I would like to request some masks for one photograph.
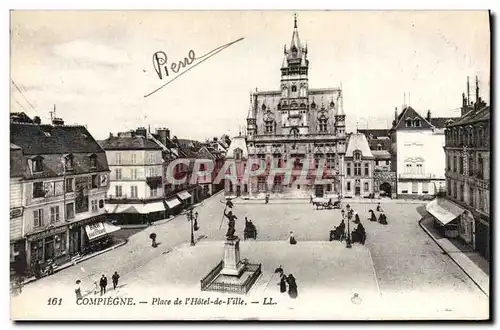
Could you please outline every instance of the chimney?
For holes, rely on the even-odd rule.
[[[168,129],[164,128],[159,128],[156,130],[156,134],[157,134],[159,138],[158,140],[165,146],[167,146],[167,139],[169,139],[169,133],[170,133]]]
[[[62,118],[54,117],[52,120],[52,124],[56,126],[63,126],[64,124],[64,122]]]
[[[476,74],[476,104],[475,102],[476,106],[476,109],[477,111],[480,106],[479,89],[479,84],[478,77]]]
[[[218,140],[217,136],[216,138],[215,136],[213,139],[214,142],[217,142]]]
[[[109,136],[109,138],[113,138],[113,135],[110,131]]]
[[[138,136],[146,137],[147,136],[147,132],[145,128],[143,127],[138,127],[135,132],[135,135]]]
[[[430,108],[427,113],[427,115],[426,119],[429,123],[431,120],[431,113]]]
[[[394,121],[397,122],[398,115],[398,111],[396,106],[394,111],[395,118],[394,116]]]

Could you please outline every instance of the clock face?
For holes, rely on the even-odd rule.
[[[107,184],[107,175],[103,174],[102,176],[101,174],[100,181],[100,186],[103,187],[101,186],[106,186]]]

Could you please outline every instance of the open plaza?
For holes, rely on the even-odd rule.
[[[345,200],[359,215],[367,233],[366,245],[355,244],[348,250],[345,242],[329,241],[329,231],[340,223],[342,216],[340,210],[318,210],[307,200],[255,201],[235,200],[233,211],[237,218],[236,233],[241,239],[241,258],[262,266],[262,274],[248,294],[244,295],[200,291],[200,281],[222,258],[227,224],[225,220],[220,227],[225,204],[221,195],[216,195],[197,207],[200,228],[195,234],[196,246],[190,246],[190,225],[185,215],[159,222],[129,237],[127,244],[70,267],[53,275],[25,285],[21,294],[12,298],[12,310],[16,318],[61,318],[132,319],[202,319],[208,317],[225,318],[230,309],[235,318],[257,318],[261,319],[281,317],[287,319],[366,319],[427,318],[486,318],[488,314],[488,298],[421,228],[418,223],[425,209],[423,204],[400,201],[388,201],[382,205],[388,220],[388,226],[368,221],[368,209],[376,209],[376,203],[369,200]],[[119,287],[115,291],[110,284],[105,297],[126,297],[134,299],[135,307],[115,306],[77,306],[74,291],[75,280],[80,280],[84,297],[100,297],[92,292],[93,283],[103,274],[109,278],[116,270],[120,275]],[[208,298],[225,300],[229,297],[241,297],[246,304],[207,308],[197,304],[182,309],[172,303],[177,298]],[[279,293],[279,276],[273,272],[279,266],[297,279],[298,299],[290,299],[287,293]],[[252,220],[258,231],[257,239],[242,240],[245,217]],[[17,307],[37,299],[38,309],[25,309]],[[157,233],[158,248],[152,248],[149,234]],[[63,298],[60,306],[47,305],[50,298]],[[291,230],[299,243],[291,245],[288,240]],[[361,300],[353,304],[352,298],[356,293]],[[169,300],[171,305],[160,304]]]

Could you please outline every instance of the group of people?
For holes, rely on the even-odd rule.
[[[350,234],[351,240],[353,242],[358,242],[364,245],[366,238],[366,231],[364,227],[361,222],[359,215],[354,209],[347,205],[349,209],[347,216],[348,219],[354,219],[353,222],[356,226]],[[342,240],[346,239],[346,226],[345,221],[346,220],[342,219],[340,224],[331,231],[330,232],[330,241],[337,240],[343,241]]]
[[[106,294],[107,284],[108,286],[108,280],[107,278],[103,273],[99,281],[100,293],[101,296]],[[81,281],[77,279],[76,284],[75,291],[76,297],[77,299],[82,298]],[[117,289],[120,276],[116,271],[115,271],[111,278],[112,278],[113,288],[115,290]],[[93,285],[93,290],[94,295],[97,295],[99,291],[98,288],[98,284],[96,280]]]
[[[371,221],[378,222],[383,225],[387,225],[387,218],[379,202],[376,209],[377,212],[381,212],[377,221],[377,218],[374,211],[371,209],[369,210],[370,216],[369,220]]]
[[[280,276],[280,280],[279,284],[280,288],[280,292],[283,293],[287,292],[287,288],[288,286],[288,291],[289,297],[293,299],[297,298],[298,294],[297,283],[296,285],[296,280],[292,274],[287,275],[282,271],[279,272]]]

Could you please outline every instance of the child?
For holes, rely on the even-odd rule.
[[[97,295],[98,293],[98,286],[97,281],[94,281],[93,289],[94,295]]]

